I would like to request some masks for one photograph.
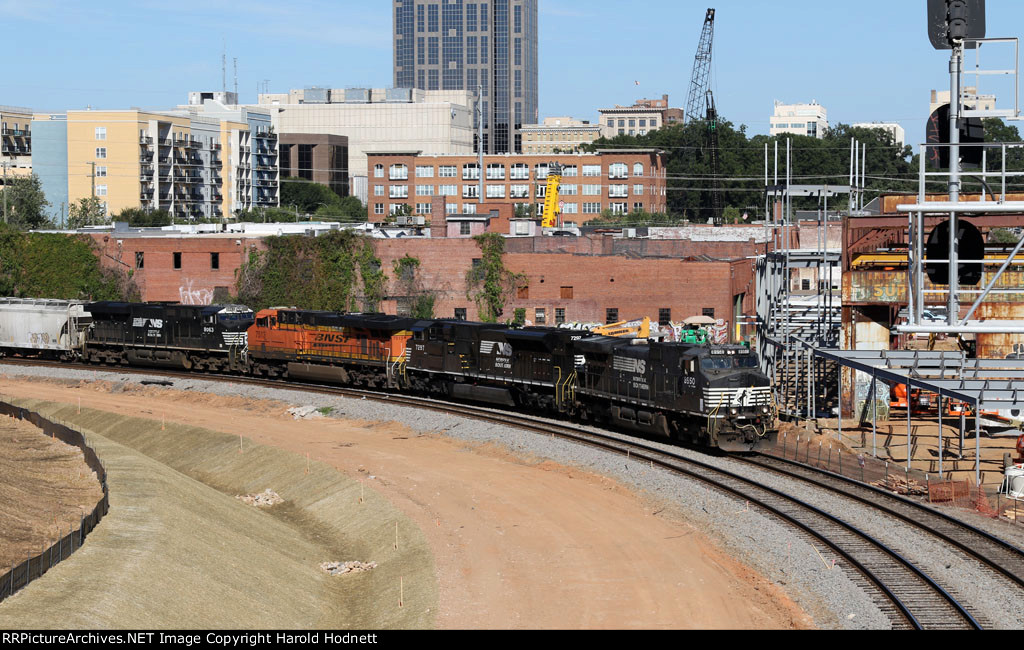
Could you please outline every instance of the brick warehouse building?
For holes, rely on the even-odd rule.
[[[561,322],[601,323],[645,317],[678,322],[690,316],[705,314],[724,321],[732,333],[740,317],[754,313],[754,272],[749,257],[764,249],[753,241],[693,242],[682,240],[630,240],[607,235],[577,238],[508,238],[505,265],[512,272],[526,274],[528,284],[507,303],[504,318],[511,319],[517,308],[525,309],[530,324],[556,325]],[[144,233],[110,233],[93,233],[103,264],[131,271],[145,301],[169,301],[196,304],[224,301],[235,292],[235,272],[251,251],[264,249],[262,235],[221,233],[196,235],[148,236]],[[375,239],[376,252],[389,279],[389,294],[381,308],[388,313],[397,313],[401,302],[393,276],[393,262],[408,254],[421,260],[419,282],[437,295],[434,314],[438,317],[477,319],[477,307],[467,295],[465,276],[481,253],[476,241],[468,238]]]
[[[557,163],[563,167],[560,198],[563,205],[563,220],[580,224],[594,219],[607,209],[617,214],[642,210],[654,214],[667,210],[665,157],[663,152],[653,149],[605,150],[591,154],[492,155],[484,157],[484,197],[479,197],[479,161],[477,156],[424,155],[417,151],[368,153],[369,182],[368,221],[381,223],[401,205],[408,205],[416,215],[432,217],[434,196],[446,196],[446,214],[475,214],[479,205],[506,203],[536,205],[538,216],[542,213],[548,173],[551,163]]]

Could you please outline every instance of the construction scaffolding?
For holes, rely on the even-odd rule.
[[[787,139],[784,177],[780,179],[778,143],[774,154],[773,184],[769,182],[769,149],[765,149],[766,221],[772,244],[768,252],[755,261],[758,282],[757,311],[757,338],[763,369],[773,380],[776,402],[782,415],[791,418],[815,418],[821,409],[834,408],[838,393],[830,380],[829,363],[812,363],[811,369],[803,368],[800,353],[803,346],[837,350],[841,344],[840,247],[828,243],[842,228],[841,218],[830,213],[829,204],[842,195],[848,196],[848,205],[862,209],[865,149],[857,142],[851,141],[850,185],[791,185],[791,141]],[[817,208],[813,220],[801,221],[794,218],[793,197],[817,198]]]

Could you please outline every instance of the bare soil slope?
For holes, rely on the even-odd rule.
[[[235,452],[254,443],[288,450],[323,462],[360,481],[366,498],[379,493],[405,513],[425,536],[434,559],[439,590],[438,626],[450,628],[787,628],[813,626],[809,618],[778,588],[720,551],[689,524],[659,516],[639,497],[608,478],[549,462],[518,457],[507,450],[467,445],[444,437],[420,435],[400,425],[329,419],[295,421],[286,414],[287,404],[163,390],[131,388],[111,395],[107,386],[87,384],[72,388],[52,383],[0,380],[0,392],[74,403],[80,395],[86,407],[123,415],[140,415],[169,423],[210,427],[232,435]],[[168,457],[189,452],[189,444],[169,440]],[[203,479],[216,482],[216,469],[205,463],[188,471],[209,473]],[[275,486],[253,483],[254,492]],[[157,450],[147,445],[137,447],[157,456]],[[336,559],[380,560],[369,557]]]
[[[56,407],[38,400],[22,400],[19,404],[105,434],[86,434],[108,469],[112,509],[79,552],[0,606],[0,628],[209,628],[220,629],[432,627],[436,608],[436,586],[429,550],[415,527],[378,495],[370,493],[360,505],[358,485],[328,467],[280,449],[252,446],[238,454],[237,438],[189,426],[115,415],[74,406]],[[378,562],[376,570],[357,574],[330,577],[319,564],[333,561]],[[257,509],[235,497],[271,488],[286,500],[270,509]],[[401,533],[401,545],[395,549],[395,530]]]
[[[10,417],[0,416],[0,534],[0,573],[37,555],[79,524],[82,515],[91,511],[102,498],[102,489],[96,476],[86,464],[80,449],[44,435],[41,430],[30,423]]]

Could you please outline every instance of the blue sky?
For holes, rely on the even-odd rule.
[[[828,109],[830,122],[899,121],[907,131],[908,144],[922,141],[930,90],[948,88],[948,53],[932,50],[925,31],[925,0],[861,0],[854,2],[795,0],[644,0],[540,0],[540,115],[566,115],[595,120],[598,108],[669,93],[672,106],[683,106],[706,7],[717,8],[713,86],[721,115],[753,133],[766,133],[774,99],[797,103],[815,99]],[[257,85],[267,79],[272,92],[313,85],[386,87],[392,83],[391,0],[295,0],[291,1],[165,0],[0,0],[6,63],[0,103],[57,111],[78,108],[165,108],[185,102],[189,90],[220,89],[222,49],[228,55],[228,86],[233,85],[232,58],[237,57],[241,100],[254,102]],[[1024,1],[988,0],[988,37],[1017,37],[1024,29]],[[982,91],[997,94],[1001,108],[1013,107],[1013,84],[988,78]],[[1012,67],[1013,50],[1003,47],[985,58],[1002,68]]]

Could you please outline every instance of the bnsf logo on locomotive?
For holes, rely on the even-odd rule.
[[[150,328],[163,329],[163,320],[161,319],[133,318],[133,327],[140,328]]]
[[[646,370],[646,360],[620,357],[614,357],[613,362],[613,369],[634,374],[645,374]]]
[[[322,343],[343,343],[346,335],[342,334],[321,333],[316,335],[315,342]]]

